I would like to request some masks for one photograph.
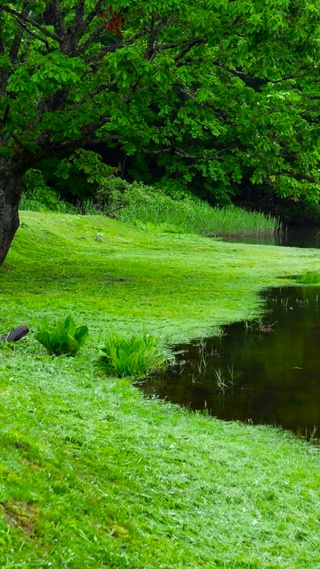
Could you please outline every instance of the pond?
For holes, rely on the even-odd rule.
[[[222,237],[221,240],[231,242],[236,242],[252,244],[279,245],[280,246],[309,248],[320,248],[320,226],[315,225],[307,226],[297,226],[291,226],[284,230],[273,234],[260,235],[256,236],[252,235],[240,237],[238,236],[234,236]]]
[[[140,386],[148,396],[155,395],[186,406],[193,410],[207,409],[210,414],[225,420],[239,420],[257,424],[270,424],[289,429],[308,438],[320,438],[320,287],[283,287],[269,290],[264,293],[266,305],[265,316],[258,320],[224,326],[222,336],[173,347],[177,352],[177,364],[162,375],[150,379]]]

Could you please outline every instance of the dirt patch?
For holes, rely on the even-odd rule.
[[[26,534],[30,537],[35,537],[36,529],[36,519],[38,516],[38,511],[33,505],[21,502],[16,502],[14,503],[2,503],[0,506],[0,514],[2,514],[5,520],[8,525],[17,527]]]

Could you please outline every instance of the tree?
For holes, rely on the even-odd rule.
[[[0,264],[4,260],[19,224],[18,210],[24,176],[27,170],[40,160],[49,157],[67,158],[86,145],[104,143],[108,149],[117,144],[129,156],[152,156],[165,171],[167,181],[174,179],[175,184],[204,184],[221,203],[232,193],[234,185],[247,175],[254,183],[267,182],[281,194],[318,198],[320,189],[318,169],[319,101],[316,89],[318,78],[320,9],[316,2],[304,0],[199,0],[196,4],[191,0],[162,0],[114,0],[112,5],[103,0],[18,0],[14,3],[0,0]],[[104,175],[109,172],[108,168],[96,162],[95,166]]]

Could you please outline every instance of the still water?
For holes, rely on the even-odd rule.
[[[266,305],[265,316],[260,320],[232,324],[224,327],[222,337],[173,347],[177,352],[177,365],[166,372],[160,377],[151,378],[141,386],[146,394],[153,395],[187,406],[191,409],[206,409],[217,418],[281,426],[308,437],[320,437],[320,287],[284,287],[265,291],[264,296]]]
[[[231,242],[236,242],[252,244],[278,245],[280,246],[310,248],[320,248],[320,226],[314,225],[309,226],[291,226],[284,230],[283,231],[272,234],[254,236],[242,236],[244,237],[234,236],[222,237],[221,240]]]

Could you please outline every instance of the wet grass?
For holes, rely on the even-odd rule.
[[[318,251],[223,243],[191,235],[151,233],[104,218],[32,213],[23,213],[23,223],[4,267],[0,268],[0,334],[26,321],[32,332],[15,345],[0,344],[0,446],[0,562],[3,569],[28,567],[135,569],[199,569],[310,569],[320,565],[319,501],[320,463],[319,449],[276,429],[223,422],[154,400],[146,400],[128,380],[98,376],[93,365],[107,334],[114,331],[129,338],[131,334],[152,333],[161,341],[181,341],[211,333],[222,323],[259,316],[261,305],[257,293],[262,288],[290,281],[289,275],[320,270]],[[75,358],[49,356],[33,335],[44,315],[53,320],[72,314],[79,325],[88,324],[91,338]]]

